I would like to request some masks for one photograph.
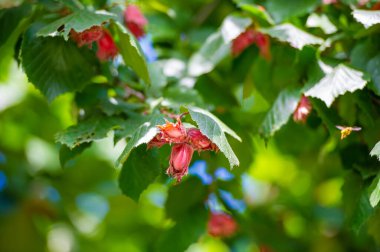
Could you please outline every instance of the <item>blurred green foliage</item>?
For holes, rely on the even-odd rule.
[[[36,0],[14,1],[0,0],[0,171],[0,252],[39,251],[259,251],[378,251],[380,247],[380,210],[379,89],[379,13],[376,1],[333,0],[202,0],[180,1],[158,0],[135,1],[113,0]],[[188,174],[179,185],[164,173],[169,161],[170,146],[146,151],[146,145],[156,133],[155,129],[168,115],[189,112],[182,120],[188,125],[198,126],[220,149],[219,153],[204,152],[194,155]],[[114,39],[120,54],[112,60],[100,61],[95,57],[98,45],[78,47],[70,37],[68,27],[82,30],[101,24],[106,27]],[[222,211],[232,215],[238,225],[238,232],[230,238],[214,238],[206,232],[210,212]],[[268,36],[270,57],[264,57],[259,43],[252,45],[238,55],[231,53],[231,43],[248,28]],[[138,5],[147,18],[146,37],[137,39],[124,25],[123,10],[130,3]],[[292,118],[302,94],[308,95],[312,110],[304,124],[295,122]],[[337,125],[362,127],[341,141]],[[94,10],[108,11],[100,14]]]

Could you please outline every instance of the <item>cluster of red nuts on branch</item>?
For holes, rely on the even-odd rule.
[[[180,116],[178,116],[175,123],[167,121],[164,125],[158,125],[159,132],[157,134],[148,144],[148,148],[156,147],[160,147],[166,144],[173,144],[170,157],[169,166],[166,172],[170,176],[175,178],[179,183],[183,177],[188,173],[188,168],[191,161],[194,150],[199,152],[211,150],[217,152],[219,149],[211,140],[201,133],[200,129],[194,128],[186,128],[181,121]]]
[[[105,28],[101,26],[91,26],[93,27],[80,32],[76,32],[73,28],[70,32],[70,36],[72,40],[76,42],[79,47],[86,45],[91,48],[92,43],[96,41],[98,50],[96,54],[100,61],[105,61],[114,58],[118,53],[118,49],[109,31]],[[145,26],[147,25],[147,21],[137,6],[132,5],[128,5],[124,12],[125,24],[134,36],[138,38],[142,37],[145,33]]]

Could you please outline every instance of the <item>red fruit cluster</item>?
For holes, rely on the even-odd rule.
[[[195,149],[198,152],[210,150],[214,151],[218,151],[218,147],[213,143],[204,135],[203,135],[199,129],[194,128],[186,129],[178,117],[176,124],[168,121],[163,125],[158,125],[157,127],[160,131],[148,144],[148,148],[156,147],[160,147],[166,144],[174,144],[170,156],[169,167],[166,172],[170,176],[175,178],[179,183],[183,177],[188,173],[188,169]]]
[[[312,109],[311,103],[307,97],[303,95],[296,108],[296,109],[293,114],[293,120],[296,122],[300,122],[305,123]]]
[[[148,23],[146,19],[137,6],[133,5],[128,5],[124,13],[125,23],[128,28],[135,37],[138,38],[144,36],[145,32],[145,27]]]
[[[96,54],[99,59],[99,60],[104,61],[114,58],[118,53],[118,50],[114,41],[112,37],[108,31],[104,30],[103,35],[97,42],[98,50]]]
[[[112,37],[108,31],[100,26],[94,26],[81,32],[76,32],[73,28],[70,32],[71,39],[75,41],[80,48],[84,45],[88,45],[91,49],[92,42],[97,42],[98,50],[96,54],[100,61],[104,61],[113,58],[118,54],[118,50],[114,41]]]
[[[268,36],[255,30],[251,28],[249,28],[238,36],[238,37],[233,40],[231,49],[234,56],[238,56],[241,53],[248,47],[253,44],[257,45],[260,51],[260,53],[265,59],[269,60],[270,58],[270,41]]]
[[[215,237],[222,237],[222,238],[226,237],[230,237],[236,233],[237,229],[237,225],[235,221],[231,216],[224,213],[212,213],[208,222],[207,229],[208,227],[208,233],[211,235]]]
[[[72,29],[71,28],[70,35],[71,39],[75,41],[79,47],[82,47],[83,45],[87,45],[91,48],[92,43],[100,39],[103,35],[103,31],[102,27],[98,26],[92,26],[92,27],[81,32],[79,32],[79,33]]]

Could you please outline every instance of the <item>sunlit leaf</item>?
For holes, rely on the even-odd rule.
[[[227,158],[229,161],[231,168],[239,165],[239,161],[228,142],[225,133],[226,133],[238,140],[241,141],[240,137],[231,129],[216,117],[209,112],[205,110],[195,107],[188,107],[189,112],[191,117],[197,124],[202,133],[208,137],[213,143],[215,143]]]
[[[371,156],[376,156],[380,161],[380,142],[378,142],[373,148],[370,153]]]
[[[74,12],[47,25],[38,31],[38,36],[57,36],[61,35],[67,40],[68,40],[71,29],[75,30],[76,32],[80,32],[90,28],[93,26],[99,26],[108,21],[115,18],[115,15],[104,11],[93,12],[86,10],[78,10]]]
[[[128,159],[128,157],[133,149],[134,148],[142,144],[147,143],[157,134],[158,130],[156,126],[164,123],[164,120],[162,115],[151,115],[153,116],[147,118],[145,122],[138,127],[134,132],[132,136],[129,140],[126,146],[116,163],[116,166],[119,167]]]
[[[378,204],[380,200],[380,176],[378,176],[374,181],[373,185],[375,186],[371,187],[370,186],[371,191],[369,200],[372,207],[376,207]]]
[[[192,76],[198,76],[209,72],[213,70],[216,65],[225,57],[229,54],[230,50],[230,45],[225,42],[221,32],[218,31],[209,36],[199,51],[192,55],[189,62],[188,69],[188,73]]]
[[[324,40],[320,38],[308,33],[303,31],[300,29],[289,23],[285,23],[287,24],[283,24],[269,28],[265,28],[259,29],[263,32],[267,34],[272,37],[276,38],[281,41],[289,43],[292,47],[299,49],[302,49],[304,46],[309,45],[315,45],[322,44]]]
[[[341,64],[334,68],[328,73],[311,88],[305,92],[305,95],[318,98],[324,101],[328,107],[329,107],[338,96],[342,95],[347,92],[353,92],[360,89],[363,89],[368,82],[362,77],[364,76],[363,72],[356,70],[342,64]]]
[[[380,11],[364,10],[357,9],[353,11],[352,14],[357,21],[363,24],[365,28],[368,28],[376,24],[379,24],[380,22]]]
[[[226,43],[230,42],[237,37],[243,32],[245,31],[248,26],[253,22],[250,18],[235,16],[237,15],[230,15],[225,18],[221,26],[221,33],[223,38]]]

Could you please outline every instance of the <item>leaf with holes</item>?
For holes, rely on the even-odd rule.
[[[333,102],[338,96],[342,95],[347,92],[353,92],[360,89],[363,89],[368,82],[364,79],[364,73],[360,71],[351,68],[342,64],[341,64],[336,67],[332,69],[327,71],[327,74],[312,87],[304,93],[306,94],[304,95],[313,97],[318,98],[325,102],[329,108]]]
[[[260,31],[267,34],[272,37],[277,39],[283,42],[288,42],[291,46],[300,50],[305,46],[308,45],[317,45],[321,44],[325,41],[324,40],[311,34],[307,33],[291,24],[287,23],[268,28],[266,28],[260,29]]]
[[[117,17],[113,14],[103,11],[92,12],[88,10],[78,10],[74,12],[47,25],[38,31],[38,36],[44,36],[42,37],[51,36],[58,36],[62,35],[66,40],[68,40],[71,29],[75,30],[77,32],[81,32],[94,26],[99,26],[108,21]]]
[[[105,138],[108,132],[117,127],[124,121],[120,118],[112,117],[108,117],[106,118],[93,118],[79,123],[66,129],[65,131],[61,132],[56,135],[56,141],[67,146],[71,149],[78,146],[83,143],[91,142],[95,140]]]
[[[239,141],[241,141],[240,137],[231,129],[227,126],[215,116],[209,112],[200,108],[194,107],[188,107],[188,110],[192,119],[196,122],[201,132],[205,135],[214,143],[215,143],[227,158],[230,164],[231,168],[239,165],[239,161],[228,142],[225,133],[226,133],[233,137]]]

